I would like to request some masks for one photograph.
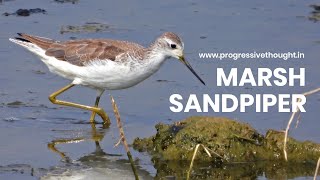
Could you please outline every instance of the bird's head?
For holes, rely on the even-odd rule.
[[[201,81],[201,83],[205,85],[204,81],[200,78],[194,70],[189,63],[185,58],[184,53],[184,44],[179,36],[174,33],[170,32],[165,32],[157,39],[155,43],[158,47],[157,49],[163,54],[167,57],[172,57],[179,60],[185,65],[186,65],[191,72]]]

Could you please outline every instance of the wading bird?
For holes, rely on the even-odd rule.
[[[146,48],[138,44],[132,42],[107,39],[90,39],[63,41],[58,41],[42,37],[34,36],[22,33],[18,33],[19,37],[11,38],[9,40],[25,48],[38,56],[44,62],[51,72],[63,77],[72,81],[70,84],[51,94],[49,98],[52,103],[84,109],[92,111],[90,122],[94,122],[95,115],[98,114],[103,120],[105,124],[110,124],[110,119],[103,109],[98,107],[99,101],[101,96],[105,90],[117,90],[131,87],[141,82],[149,77],[157,71],[166,60],[171,57],[178,59],[189,68],[190,71],[204,84],[204,82],[196,73],[184,57],[184,44],[179,36],[171,32],[165,32],[154,41],[150,46]],[[97,95],[94,107],[60,100],[59,101],[56,97],[76,85],[83,85],[97,90]]]

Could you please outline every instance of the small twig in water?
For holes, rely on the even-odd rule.
[[[209,152],[211,152],[219,157],[223,159],[224,158],[217,153],[210,149],[206,147],[202,144],[197,144],[194,150],[193,156],[190,164],[189,169],[187,173],[187,180],[191,179],[190,178],[190,176],[194,162],[195,159],[200,146],[202,147],[210,158],[212,157],[212,154]]]
[[[317,164],[314,176],[314,180],[316,180],[316,176],[317,177],[320,166],[320,159],[319,157]]]
[[[194,151],[192,159],[190,165],[189,169],[187,173],[187,180],[189,180],[191,171],[193,166],[194,160],[198,151],[198,150],[200,146],[200,144],[197,144]]]
[[[210,153],[209,152],[209,151],[222,159],[227,160],[225,161],[230,162],[228,160],[224,158],[220,155],[214,151],[208,148],[201,144],[204,149],[206,150],[207,154],[209,153],[210,154],[209,157],[212,157]]]
[[[288,160],[287,157],[287,152],[286,148],[287,144],[288,134],[290,127],[291,124],[294,119],[295,115],[300,112],[300,109],[297,109],[296,112],[293,112],[289,120],[285,131],[284,142],[283,151],[286,162]],[[305,96],[306,96],[316,93],[320,91],[320,88],[316,88],[318,89],[315,89],[305,93],[302,94]],[[302,99],[298,99],[298,102],[302,101],[300,100]]]
[[[117,121],[117,125],[119,129],[120,136],[120,140],[119,141],[116,145],[121,141],[125,147],[127,154],[128,157],[136,180],[139,180],[139,177],[136,169],[134,163],[133,158],[130,151],[129,147],[126,140],[123,128],[120,117],[119,111],[117,106],[115,102],[113,97],[111,95],[111,100],[115,116],[116,116]]]
[[[120,140],[113,146],[115,147],[119,146],[122,140],[122,138],[118,139]]]
[[[296,123],[295,128],[297,128],[300,122],[301,118],[301,113],[298,114],[300,115],[298,115]]]
[[[205,151],[208,155],[210,157],[212,157],[208,149],[209,148],[207,148],[203,145],[201,143],[201,145]]]

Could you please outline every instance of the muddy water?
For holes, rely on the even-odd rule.
[[[236,2],[214,1],[177,1],[173,2],[161,1],[147,3],[138,1],[123,1],[119,2],[97,1],[11,0],[13,1],[0,1],[0,13],[13,13],[20,9],[42,8],[46,13],[35,13],[22,17],[14,15],[0,17],[0,129],[0,179],[28,179],[75,176],[84,178],[94,176],[98,178],[113,177],[120,179],[132,179],[130,168],[126,159],[126,154],[122,147],[112,147],[118,140],[118,133],[114,122],[110,129],[103,129],[99,124],[94,130],[88,123],[89,113],[79,110],[52,105],[47,98],[50,93],[67,84],[67,81],[50,73],[44,65],[33,55],[8,41],[18,31],[61,40],[88,38],[111,38],[135,41],[147,46],[158,35],[165,31],[174,31],[181,35],[184,40],[186,54],[194,68],[206,82],[207,86],[202,86],[185,67],[177,61],[171,60],[167,61],[158,73],[137,86],[126,90],[108,92],[103,96],[101,104],[114,120],[108,94],[112,94],[118,102],[129,143],[136,137],[146,137],[154,133],[154,125],[159,122],[169,123],[193,115],[204,115],[223,116],[249,123],[263,133],[269,128],[283,129],[289,117],[289,113],[279,113],[273,108],[270,113],[256,113],[252,110],[247,113],[236,112],[232,113],[170,113],[168,98],[172,93],[179,93],[186,97],[191,93],[201,94],[228,93],[237,95],[241,93],[300,93],[318,87],[320,83],[319,74],[319,29],[320,23],[309,20],[311,1],[278,1],[260,2],[256,1]],[[261,67],[277,68],[275,67],[306,67],[306,87],[262,87],[258,88],[234,87],[216,87],[215,69],[219,67],[228,68],[237,67],[241,70],[246,67],[256,68]],[[305,53],[305,60],[246,60],[204,60],[198,58],[198,52],[251,52],[253,51],[272,51],[276,52],[299,51]],[[309,97],[307,105],[307,113],[302,114],[300,126],[291,132],[292,136],[301,140],[307,139],[320,142],[319,125],[318,120],[320,99],[319,94]],[[139,173],[142,178],[147,179],[172,175],[163,167],[156,170],[147,155],[132,152],[140,169]],[[64,99],[85,104],[93,104],[95,92],[87,88],[77,87],[62,95]],[[271,165],[265,165],[260,171],[248,171],[260,179],[273,178],[263,173]],[[303,173],[287,174],[288,178],[305,178],[313,173],[307,168]],[[100,23],[98,31],[87,31],[82,25]],[[55,145],[57,151],[48,148],[48,143],[59,142],[69,142]],[[65,32],[65,28],[71,26],[78,31]],[[232,166],[232,172],[242,171],[240,167]],[[205,171],[200,171],[199,177],[206,177]],[[96,133],[100,133],[100,139],[96,140]],[[239,177],[231,173],[230,177]],[[210,167],[205,165],[202,170]]]

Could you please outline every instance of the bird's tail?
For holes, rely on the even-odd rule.
[[[50,39],[42,37],[30,35],[22,33],[17,33],[18,35],[19,36],[14,38],[14,39],[20,41],[28,43],[31,43],[36,45],[45,50],[49,48],[50,45],[56,42],[55,40]]]
[[[17,33],[19,37],[9,38],[10,41],[19,45],[40,56],[48,49],[51,44],[57,42],[53,40],[41,37],[35,36],[30,35],[21,33]]]

